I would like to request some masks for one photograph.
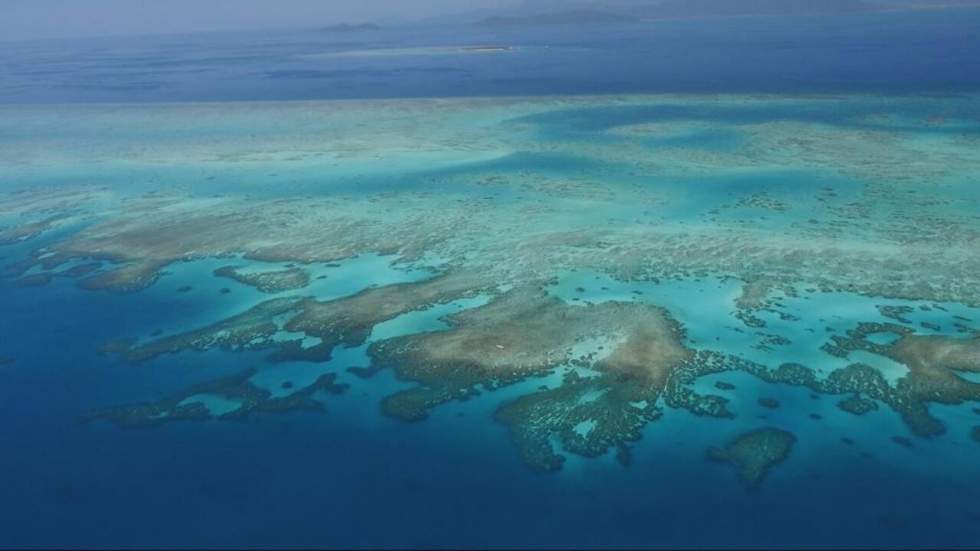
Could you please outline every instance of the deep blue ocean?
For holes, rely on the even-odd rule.
[[[980,9],[956,9],[799,18],[769,17],[654,22],[637,25],[488,29],[464,25],[448,27],[413,26],[373,32],[338,33],[315,30],[199,34],[7,43],[0,53],[0,102],[59,102],[203,101],[527,95],[669,92],[839,92],[850,91],[955,93],[980,86],[980,61],[977,56]],[[468,55],[322,58],[319,63],[297,57],[360,49],[446,46],[519,46],[518,55]]]
[[[181,277],[201,290],[216,285],[178,274],[138,296],[81,291],[72,281],[57,278],[47,287],[20,287],[11,277],[0,277],[0,355],[17,359],[0,369],[0,547],[742,547],[977,547],[980,543],[980,481],[940,469],[922,469],[922,461],[857,462],[831,453],[804,458],[808,468],[791,468],[763,492],[741,492],[730,470],[686,460],[683,443],[702,439],[684,431],[701,427],[698,419],[651,423],[628,468],[574,458],[559,476],[536,474],[519,460],[504,428],[488,420],[495,403],[490,400],[448,405],[423,423],[408,424],[378,416],[376,401],[358,401],[359,387],[327,404],[325,412],[252,415],[247,421],[170,423],[150,430],[123,430],[106,423],[79,423],[79,417],[99,407],[156,399],[265,361],[261,353],[212,351],[163,357],[141,367],[98,353],[97,346],[125,334],[145,334],[208,309],[217,292],[174,296]],[[831,93],[959,95],[980,89],[980,9],[943,10],[808,18],[743,18],[573,29],[508,29],[420,27],[342,34],[313,30],[200,34],[5,43],[0,51],[0,104],[184,102],[649,93]],[[453,46],[519,46],[503,54],[367,56],[321,56],[340,50]],[[0,264],[9,264],[58,235],[0,248]],[[807,391],[786,386],[780,399],[808,401]],[[965,451],[961,461],[980,460],[979,448]],[[880,455],[918,452],[889,446]],[[0,166],[0,188],[19,185],[4,177]]]

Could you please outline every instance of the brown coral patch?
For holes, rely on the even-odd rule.
[[[411,311],[492,291],[494,286],[485,275],[469,272],[452,272],[419,282],[403,283],[371,288],[349,297],[325,302],[310,300],[303,303],[300,313],[288,321],[285,327],[288,331],[304,333],[321,338],[325,342],[355,346],[362,344],[367,338],[375,325]]]
[[[538,471],[556,471],[564,460],[553,444],[555,438],[563,450],[589,457],[600,455],[611,448],[619,448],[621,457],[628,457],[627,444],[640,438],[641,428],[661,414],[657,402],[676,370],[690,361],[694,354],[682,345],[683,330],[661,309],[645,304],[612,302],[575,306],[549,295],[534,285],[513,289],[484,306],[449,317],[452,330],[402,337],[374,344],[368,349],[377,364],[394,369],[400,378],[416,381],[421,386],[389,396],[382,405],[386,414],[407,420],[423,419],[431,408],[452,399],[466,399],[481,387],[494,388],[548,372],[560,366],[590,367],[596,376],[581,376],[573,369],[566,374],[561,385],[522,396],[498,408],[496,418],[508,426],[524,460]],[[612,344],[608,355],[596,360],[596,352],[576,351],[576,346],[594,340]]]
[[[240,407],[217,416],[222,419],[241,419],[253,412],[280,412],[303,409],[321,409],[323,405],[312,396],[321,391],[336,394],[344,392],[348,386],[336,383],[335,374],[323,374],[313,384],[284,397],[272,398],[269,392],[252,384],[249,379],[256,373],[256,369],[249,369],[235,375],[193,386],[174,396],[158,401],[109,408],[93,412],[82,417],[83,422],[102,420],[111,422],[122,428],[148,428],[179,420],[205,420],[215,417],[202,402],[186,402],[190,398],[203,394],[215,395],[241,402]]]
[[[535,286],[524,286],[510,291],[484,306],[457,314],[448,319],[454,328],[448,331],[401,337],[372,345],[368,352],[379,364],[392,367],[400,377],[418,382],[432,390],[427,393],[430,402],[446,401],[461,391],[478,385],[495,386],[516,381],[530,375],[543,374],[574,359],[572,346],[589,338],[623,338],[626,346],[595,366],[612,377],[639,386],[663,386],[669,362],[686,355],[680,345],[675,349],[646,337],[668,335],[676,328],[659,308],[629,303],[607,303],[583,306],[573,306],[549,295]],[[665,361],[640,361],[643,354],[661,354]],[[402,417],[404,412],[388,407],[386,413]],[[398,398],[394,398],[388,404],[398,404]],[[416,412],[408,417],[416,418]]]
[[[228,350],[269,348],[279,344],[271,339],[281,330],[276,321],[277,317],[294,313],[299,309],[304,299],[292,298],[283,298],[265,301],[243,313],[221,321],[203,328],[158,339],[124,348],[125,341],[117,341],[108,351],[121,352],[128,360],[136,362],[145,361],[163,354],[176,353],[186,350],[196,350],[201,351],[216,347]],[[315,347],[324,359],[329,359],[329,349]]]
[[[239,266],[225,266],[215,270],[214,275],[218,277],[224,277],[233,279],[243,284],[252,286],[262,292],[272,294],[290,290],[300,289],[307,286],[310,280],[309,273],[302,268],[296,267],[280,270],[272,270],[252,272],[243,272]]]
[[[767,427],[747,432],[737,437],[722,447],[710,448],[707,452],[708,459],[734,465],[738,471],[740,480],[750,488],[758,487],[771,469],[784,461],[790,454],[797,440],[793,433],[777,428]]]
[[[980,386],[957,375],[957,371],[980,372],[980,335],[967,338],[932,335],[915,335],[908,329],[890,324],[863,323],[843,336],[834,336],[824,349],[830,353],[844,357],[852,350],[864,350],[887,357],[905,365],[910,370],[893,388],[883,381],[880,374],[874,375],[863,370],[865,380],[878,379],[869,389],[869,398],[881,400],[900,413],[912,432],[919,436],[934,436],[945,432],[945,425],[928,413],[928,403],[955,405],[972,401],[980,401]],[[878,344],[866,339],[867,335],[885,330],[900,334],[901,338],[890,344]],[[851,388],[859,385],[844,385],[841,390],[862,392],[862,388]],[[843,380],[846,374],[836,377]]]
[[[862,415],[878,409],[878,406],[876,402],[861,397],[859,393],[838,402],[837,405],[843,411],[856,415]]]
[[[357,346],[364,343],[374,326],[408,312],[494,290],[484,277],[471,273],[455,274],[451,273],[422,281],[369,288],[357,294],[329,301],[319,301],[306,297],[286,297],[265,301],[242,313],[202,328],[141,343],[121,346],[117,343],[111,351],[121,353],[128,359],[135,362],[148,360],[163,354],[192,350],[201,351],[216,347],[228,350],[245,349],[275,349],[270,359],[277,361],[297,360],[310,361],[328,361],[333,348],[338,345]],[[308,348],[303,346],[303,338],[275,339],[282,331],[319,338],[321,342]]]
[[[980,337],[923,336],[914,334],[911,329],[896,324],[862,323],[844,335],[835,335],[823,347],[824,352],[845,359],[852,351],[863,350],[889,358],[908,367],[910,371],[893,385],[874,367],[858,362],[831,372],[826,378],[818,379],[813,370],[800,364],[786,363],[774,369],[737,357],[703,351],[698,353],[700,365],[713,365],[713,371],[742,370],[769,382],[803,386],[822,394],[855,394],[838,404],[841,409],[854,413],[870,411],[876,407],[875,401],[883,403],[898,413],[914,435],[924,437],[942,435],[946,430],[946,426],[929,412],[929,403],[952,405],[980,401],[980,384],[973,383],[956,374],[957,371],[977,372],[980,367],[976,354],[980,347]],[[890,344],[880,344],[867,339],[868,334],[891,332],[901,336],[898,340]]]

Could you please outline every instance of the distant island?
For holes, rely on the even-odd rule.
[[[583,11],[570,11],[524,16],[495,16],[485,18],[474,23],[475,26],[488,27],[526,26],[541,25],[570,25],[630,23],[639,21],[636,16],[617,13],[581,10]]]
[[[629,6],[610,6],[604,11],[584,9],[531,14],[521,13],[489,16],[473,22],[474,26],[487,27],[541,26],[546,25],[586,25],[631,23],[643,20],[678,19],[713,17],[792,15],[827,15],[911,9],[916,4],[900,4],[873,2],[868,0],[664,0]],[[974,4],[980,0],[948,0],[952,3]]]
[[[529,26],[579,26],[630,23],[654,20],[672,20],[722,17],[847,15],[846,14],[954,8],[980,6],[980,0],[618,0],[606,2],[600,9],[595,8],[596,3],[587,4],[582,1],[570,1],[564,4],[559,0],[526,0],[521,4],[512,8],[481,9],[450,16],[426,19],[428,23],[447,24],[462,24],[478,27],[499,28]]]
[[[381,27],[373,23],[350,24],[346,23],[339,24],[328,26],[321,29],[322,31],[329,32],[352,32],[375,31],[380,30]]]
[[[658,4],[634,7],[630,12],[634,16],[650,19],[673,19],[703,17],[772,15],[806,15],[837,14],[876,11],[880,11],[889,7],[862,0],[665,0]]]

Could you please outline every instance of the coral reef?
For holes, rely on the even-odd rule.
[[[301,332],[321,339],[332,346],[339,344],[354,346],[362,344],[367,338],[376,324],[392,319],[404,313],[463,298],[494,292],[496,284],[484,274],[465,271],[454,271],[418,282],[396,284],[370,288],[352,296],[327,302],[307,301],[302,304],[301,312],[286,323],[285,328],[291,332]]]
[[[785,363],[773,368],[740,357],[704,350],[698,351],[690,365],[694,366],[687,383],[705,374],[727,371],[745,371],[767,382],[806,387],[819,394],[852,395],[837,406],[853,413],[876,407],[878,401],[898,413],[913,434],[922,437],[938,436],[946,432],[944,423],[929,413],[928,404],[933,403],[952,405],[980,401],[980,384],[970,382],[957,375],[955,371],[976,372],[980,364],[976,363],[975,351],[980,344],[980,338],[972,338],[915,335],[900,326],[888,326],[893,330],[904,329],[903,337],[892,344],[882,345],[865,339],[866,335],[882,331],[884,326],[876,323],[863,323],[843,336],[832,336],[824,351],[845,358],[850,350],[866,350],[894,359],[907,365],[910,371],[893,385],[875,367],[860,363],[853,363],[831,372],[824,378],[819,378],[814,370],[801,364]]]
[[[902,436],[894,436],[890,438],[896,444],[906,448],[914,448],[914,443],[909,438]]]
[[[299,311],[305,299],[299,298],[280,298],[264,302],[245,312],[203,328],[140,343],[118,341],[103,347],[103,351],[119,353],[130,361],[137,362],[149,360],[161,355],[189,350],[201,351],[216,347],[228,350],[269,348],[275,346],[286,346],[292,341],[277,342],[272,338],[282,330],[280,318]],[[330,349],[322,346],[314,346],[306,355],[325,360],[329,358]],[[302,339],[297,339],[291,342],[298,346]]]
[[[330,360],[330,352],[336,345],[357,346],[364,343],[375,325],[411,311],[483,293],[495,292],[495,286],[478,274],[464,272],[439,275],[426,280],[368,288],[356,294],[328,301],[319,301],[306,297],[284,297],[265,301],[240,314],[202,328],[139,343],[127,343],[126,347],[113,346],[110,351],[123,354],[128,360],[136,362],[148,360],[163,354],[191,350],[204,350],[214,347],[230,350],[241,349],[275,349],[271,360],[288,360],[325,361]],[[317,339],[316,344],[306,347],[303,342],[310,338]]]
[[[659,308],[641,304],[612,302],[580,306],[564,303],[532,285],[511,290],[488,304],[450,317],[451,330],[401,337],[372,344],[368,351],[377,365],[393,369],[400,378],[418,382],[420,386],[390,396],[383,401],[383,412],[405,420],[421,420],[432,407],[451,399],[464,399],[482,388],[496,388],[564,366],[568,369],[560,386],[524,395],[499,407],[495,417],[510,428],[512,437],[526,463],[541,471],[557,471],[564,459],[552,444],[554,436],[564,451],[592,457],[617,447],[622,460],[629,456],[621,450],[640,437],[640,429],[662,413],[657,403],[661,395],[673,390],[676,402],[697,410],[705,397],[683,394],[669,384],[673,373],[688,363],[694,355],[681,344],[683,330]],[[575,353],[576,346],[590,341],[608,343],[584,353]],[[724,415],[721,397],[715,407],[704,406],[705,413]],[[608,349],[605,356],[597,356],[598,348]],[[581,375],[576,366],[593,373]]]
[[[480,384],[491,388],[517,381],[531,375],[543,374],[576,358],[572,351],[574,345],[588,339],[623,339],[611,355],[596,363],[597,369],[633,386],[663,386],[672,366],[684,360],[690,353],[681,347],[677,336],[667,338],[680,331],[659,308],[636,304],[610,302],[596,305],[574,306],[552,297],[536,286],[530,285],[511,290],[484,306],[450,316],[451,330],[406,336],[372,344],[368,352],[378,364],[394,369],[400,378],[419,382],[427,390],[410,392],[405,396],[395,395],[385,402],[385,412],[408,420],[424,417],[426,406],[449,400]]]
[[[9,245],[33,238],[55,227],[68,216],[64,214],[57,214],[44,219],[31,222],[24,223],[10,227],[0,228],[0,246]]]
[[[84,415],[82,421],[106,420],[124,428],[146,428],[180,420],[205,420],[217,417],[223,419],[242,419],[254,412],[281,412],[300,409],[322,409],[322,404],[313,397],[318,392],[337,394],[344,392],[348,386],[335,383],[335,374],[322,374],[314,383],[287,396],[274,398],[265,390],[257,387],[249,381],[256,374],[256,369],[249,369],[235,375],[193,386],[173,397],[154,402],[114,407]],[[202,398],[209,396],[232,402],[230,410],[217,414],[211,412]]]
[[[228,264],[214,272],[269,293],[309,288],[308,295],[268,300],[205,328],[110,343],[103,350],[139,362],[186,350],[269,349],[271,360],[327,361],[335,346],[363,346],[379,323],[457,299],[486,296],[488,304],[446,317],[447,329],[371,342],[372,365],[349,368],[361,378],[386,368],[418,386],[383,399],[385,414],[416,421],[440,404],[551,373],[562,382],[517,396],[496,411],[528,463],[544,472],[559,469],[564,451],[590,457],[614,451],[623,464],[630,461],[630,445],[665,406],[723,419],[734,417],[725,397],[695,393],[695,382],[704,375],[739,369],[769,382],[807,387],[816,395],[835,394],[840,409],[860,416],[882,406],[898,413],[915,436],[936,436],[947,429],[929,410],[930,404],[958,404],[980,399],[980,386],[966,375],[980,372],[975,321],[957,316],[953,325],[961,336],[915,334],[920,327],[937,333],[948,324],[920,320],[921,312],[942,312],[944,302],[980,307],[980,225],[973,196],[949,182],[968,179],[980,157],[973,138],[950,134],[941,148],[884,124],[842,114],[838,123],[817,123],[795,112],[904,109],[904,99],[824,98],[818,107],[805,97],[617,97],[364,102],[251,106],[247,125],[265,116],[277,123],[253,138],[216,139],[212,129],[189,118],[170,126],[174,139],[145,149],[94,144],[84,160],[112,177],[112,166],[185,166],[235,174],[241,166],[275,166],[258,186],[209,180],[144,184],[168,186],[146,194],[67,185],[0,195],[0,243],[18,243],[38,235],[8,267],[22,285],[43,285],[59,277],[75,278],[85,290],[137,291],[152,285],[174,263],[214,257]],[[542,286],[571,271],[593,271],[622,283],[662,283],[705,278],[741,282],[741,288],[704,309],[751,339],[744,356],[711,351],[711,342],[687,342],[682,327],[637,289],[603,302],[582,285],[568,302],[547,295]],[[861,324],[844,334],[830,317],[808,330],[832,333],[823,349],[840,367],[823,376],[820,365],[781,363],[804,338],[777,333],[796,316],[781,305],[838,292],[929,303],[925,306],[879,304],[878,313],[895,323]],[[355,294],[322,301],[310,283],[309,263],[329,263],[367,253],[395,254],[396,265],[440,272],[426,281],[362,286]],[[751,485],[761,479],[776,451],[793,447],[784,434],[773,429],[747,435],[712,453],[737,465]],[[102,416],[128,427],[212,414],[184,393],[177,399],[123,408]],[[78,129],[61,128],[37,159],[6,148],[0,156],[43,173],[60,162],[78,166]],[[232,397],[247,411],[277,404],[244,378],[193,391]],[[735,136],[739,147],[663,147],[664,141],[695,131]],[[133,107],[127,127],[153,127],[184,108]],[[873,353],[909,368],[896,382],[852,352]],[[86,131],[108,132],[104,115],[81,108],[74,117]],[[241,112],[210,104],[192,108],[210,120],[237,120]],[[240,259],[301,264],[256,272]],[[878,331],[896,336],[887,344],[868,337]],[[729,396],[734,386],[717,381],[715,387]]]
[[[740,435],[722,447],[713,447],[708,449],[707,456],[710,460],[732,464],[737,469],[740,480],[750,488],[757,488],[772,468],[786,460],[798,439],[793,433],[775,427],[767,427],[750,431]]]
[[[853,350],[863,350],[889,358],[905,365],[910,370],[892,388],[877,371],[867,366],[854,365],[831,374],[827,382],[811,386],[818,390],[863,392],[870,398],[882,401],[900,413],[911,431],[918,436],[934,436],[946,432],[943,423],[928,413],[927,404],[931,402],[949,405],[955,405],[971,401],[980,401],[980,384],[971,382],[957,375],[956,371],[980,373],[980,336],[956,337],[933,335],[917,335],[904,327],[886,324],[862,323],[844,336],[832,336],[824,351],[844,358]],[[891,344],[879,344],[866,338],[869,334],[888,330],[902,336]]]
[[[252,286],[262,292],[272,294],[306,287],[310,280],[309,273],[301,267],[288,268],[283,270],[257,271],[245,271],[239,266],[224,266],[213,271],[215,276],[233,279],[243,284]]]
[[[759,398],[758,402],[760,406],[770,409],[776,409],[780,407],[780,402],[775,399],[767,397],[762,397],[764,398]]]
[[[855,415],[862,415],[878,409],[877,403],[872,400],[862,398],[860,394],[855,394],[838,402],[837,406],[842,410]]]
[[[629,443],[640,439],[642,428],[649,422],[659,417],[662,411],[654,404],[660,391],[654,388],[635,388],[617,381],[611,376],[581,377],[573,371],[566,375],[559,387],[523,396],[501,407],[495,417],[510,428],[511,436],[525,462],[537,471],[548,472],[559,470],[566,459],[558,452],[562,450],[588,457],[596,457],[615,447],[620,450],[627,449]],[[554,441],[562,447],[555,450]]]

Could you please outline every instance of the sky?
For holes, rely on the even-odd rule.
[[[273,28],[370,21],[391,17],[414,19],[491,7],[503,7],[514,4],[520,0],[0,0],[0,40],[23,40],[88,36]]]

